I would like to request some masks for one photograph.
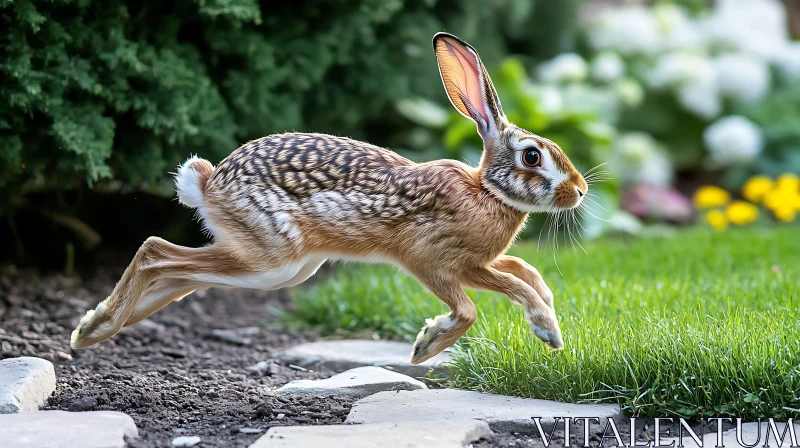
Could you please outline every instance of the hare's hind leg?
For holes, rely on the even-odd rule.
[[[179,300],[192,293],[197,289],[214,286],[207,284],[184,279],[162,279],[150,284],[137,302],[129,318],[125,321],[124,326],[131,326],[145,319],[160,309],[172,302]]]
[[[123,326],[132,326],[151,315],[171,302],[180,300],[198,289],[233,286],[236,282],[235,278],[228,279],[227,283],[210,283],[180,278],[169,278],[159,280],[151,284],[137,302],[132,313]],[[308,259],[293,278],[265,289],[276,289],[298,285],[312,276],[327,259],[318,257]]]
[[[451,309],[451,313],[426,320],[426,324],[417,336],[413,347],[411,359],[411,364],[419,364],[436,355],[452,345],[469,330],[476,320],[477,316],[477,310],[474,304],[461,288],[458,281],[451,279],[432,278],[418,275],[417,278],[433,293]]]
[[[123,326],[132,326],[151,315],[171,302],[180,300],[196,290],[214,287],[229,287],[236,283],[236,279],[232,278],[226,283],[209,283],[179,278],[169,278],[159,280],[151,284],[137,302],[131,315]],[[300,269],[295,276],[288,280],[267,289],[278,289],[298,285],[312,276],[326,260],[325,258],[310,258]]]
[[[258,267],[249,265],[223,247],[215,245],[198,248],[189,248],[175,245],[157,237],[149,237],[139,249],[109,297],[83,317],[71,337],[71,346],[76,349],[86,347],[105,340],[117,333],[132,316],[140,299],[150,284],[161,279],[177,279],[203,281],[197,276],[203,276],[216,279],[215,283],[226,285],[229,278],[233,287],[238,278],[245,277],[259,271]],[[165,306],[167,297],[174,300],[191,292],[196,286],[192,288],[187,284],[183,287],[168,288],[150,298],[153,307],[158,304]],[[150,306],[142,306],[141,311]]]

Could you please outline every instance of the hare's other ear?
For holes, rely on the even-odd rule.
[[[446,91],[452,104],[461,114],[477,123],[479,132],[483,138],[499,136],[499,130],[506,121],[495,89],[475,49],[465,42],[450,34],[440,32],[433,37],[433,44],[441,77]]]

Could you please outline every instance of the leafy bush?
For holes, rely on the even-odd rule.
[[[762,156],[756,159],[752,165],[731,173],[732,183],[739,184],[748,174],[761,173],[773,176],[786,172],[800,173],[800,83],[795,83],[774,90],[756,107],[743,109],[741,113],[749,118],[760,127],[763,133],[766,145]]]
[[[559,6],[522,0],[483,1],[317,0],[302,2],[259,2],[252,0],[136,1],[0,0],[3,57],[0,61],[0,161],[0,208],[12,197],[36,191],[67,190],[104,181],[103,187],[169,192],[158,188],[167,171],[192,152],[216,161],[224,157],[242,141],[285,130],[313,130],[381,141],[393,113],[391,103],[412,93],[444,101],[430,46],[431,35],[442,28],[479,41],[489,61],[506,52],[509,45],[526,52],[554,53],[570,40],[569,22],[578,1],[570,0]],[[537,13],[547,27],[528,27]],[[553,32],[547,41],[536,39],[545,29]],[[553,23],[564,28],[556,32]]]

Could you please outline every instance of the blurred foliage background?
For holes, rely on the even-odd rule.
[[[497,85],[505,111],[512,121],[561,144],[579,168],[585,170],[605,162],[614,179],[599,187],[595,200],[604,219],[587,219],[585,232],[592,236],[610,230],[637,231],[643,222],[691,223],[695,212],[686,197],[701,183],[716,183],[735,190],[753,173],[800,172],[800,48],[791,38],[790,25],[796,16],[777,0],[716,1],[694,0],[645,2],[561,0],[309,0],[301,2],[271,2],[252,0],[184,0],[180,1],[0,0],[0,166],[0,258],[10,262],[60,268],[82,261],[103,262],[96,250],[136,247],[147,235],[158,234],[177,243],[196,244],[203,241],[190,212],[174,203],[170,172],[191,153],[218,162],[244,141],[277,132],[310,131],[344,135],[389,147],[419,161],[445,157],[477,162],[481,145],[473,125],[452,111],[442,89],[430,43],[433,33],[446,29],[476,46]]]

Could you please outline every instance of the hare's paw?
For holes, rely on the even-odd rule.
[[[532,332],[542,341],[550,348],[554,350],[560,350],[564,348],[564,344],[563,339],[559,330],[554,331],[543,328],[531,323],[530,326]]]
[[[534,335],[547,345],[550,348],[554,350],[560,350],[564,348],[564,344],[557,318],[551,310],[543,312],[535,310],[539,312],[526,312],[526,318]]]
[[[102,302],[98,304],[94,310],[89,310],[84,317],[82,317],[75,329],[72,333],[70,343],[71,348],[76,349],[84,348],[106,339],[117,332],[112,330],[109,323],[111,316],[107,312],[108,304],[107,306],[108,298]]]
[[[412,352],[411,361],[412,364],[419,364],[436,355],[451,345],[446,343],[441,336],[454,327],[456,323],[456,319],[447,315],[443,315],[432,319],[426,319],[426,324],[419,333],[415,341]]]

